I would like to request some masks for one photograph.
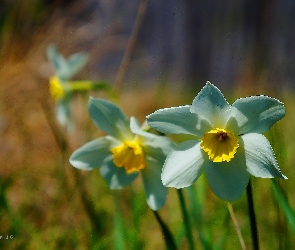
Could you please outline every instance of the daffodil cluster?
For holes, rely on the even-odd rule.
[[[270,144],[266,137],[261,134],[267,131],[285,115],[285,108],[282,102],[266,96],[254,96],[238,99],[230,106],[218,88],[208,82],[193,101],[191,105],[162,109],[155,112],[147,117],[148,125],[163,133],[170,134],[190,134],[200,139],[186,141],[177,145],[168,156],[165,162],[161,176],[163,184],[168,187],[183,188],[192,185],[200,176],[204,172],[211,188],[216,195],[222,199],[231,201],[239,198],[245,190],[250,178],[250,174],[256,177],[267,178],[277,177],[287,179],[281,172]]]
[[[147,202],[151,209],[156,210],[160,209],[165,204],[167,193],[167,188],[162,185],[161,176],[162,167],[167,156],[173,148],[173,144],[171,140],[165,137],[149,133],[141,129],[137,120],[133,117],[129,120],[123,112],[114,104],[106,100],[94,98],[90,98],[89,103],[89,113],[96,126],[107,134],[106,136],[99,138],[87,143],[72,154],[70,158],[70,163],[75,167],[79,169],[88,170],[99,168],[102,176],[111,189],[120,189],[128,185],[140,175],[143,181]]]

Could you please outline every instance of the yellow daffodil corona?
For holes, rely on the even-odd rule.
[[[208,154],[210,160],[214,162],[220,162],[225,161],[229,162],[234,156],[239,146],[238,140],[234,135],[234,134],[230,132],[223,129],[216,128],[209,131],[209,132],[205,133],[201,140],[201,144],[200,145],[203,150]]]
[[[49,81],[50,85],[50,89],[49,90],[52,97],[57,101],[61,99],[65,94],[65,92],[61,84],[61,83],[60,79],[56,76],[51,76]]]
[[[113,155],[114,163],[117,167],[124,167],[127,173],[130,174],[134,173],[146,168],[146,163],[143,150],[139,143],[135,141],[124,141],[120,146],[114,147],[111,151]]]

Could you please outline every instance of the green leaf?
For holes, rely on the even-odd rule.
[[[119,193],[116,190],[114,193],[115,210],[114,213],[114,242],[115,250],[122,250],[126,249],[126,244],[124,239],[126,239],[124,224],[120,207]]]
[[[274,180],[271,180],[271,186],[275,200],[276,200],[281,210],[285,216],[287,220],[287,221],[291,228],[294,234],[295,234],[295,213],[293,209],[291,207],[287,199],[280,187],[278,186]]]

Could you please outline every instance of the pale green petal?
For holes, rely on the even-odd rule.
[[[269,178],[277,177],[287,179],[287,177],[282,174],[277,163],[274,153],[269,142],[263,135],[254,133],[249,133],[241,136],[240,145],[241,149],[244,149],[245,153],[246,163],[247,169],[249,173],[256,177]]]
[[[111,143],[111,139],[108,137],[103,137],[89,142],[84,145],[75,151],[74,151],[69,160],[72,166],[79,169],[87,170],[91,170],[98,167],[102,167],[101,166],[106,158],[111,155],[110,149]]]
[[[125,168],[121,167],[116,167],[113,162],[113,158],[112,155],[108,157],[107,157],[104,162],[101,168],[100,169],[100,173],[111,189],[120,189],[130,184],[138,175],[138,173],[128,174],[126,173]]]
[[[198,178],[201,174],[203,169],[204,157],[204,153],[200,147],[200,142],[197,140],[190,140],[177,145],[168,156],[165,162],[162,173],[162,181],[164,185],[168,187],[181,188],[187,187],[193,184]]]
[[[168,134],[190,134],[194,135],[201,136],[200,132],[196,128],[198,119],[196,115],[190,112],[190,106],[182,106],[170,108],[161,109],[147,116],[147,121],[149,126],[163,133]]]
[[[231,201],[236,200],[241,197],[244,192],[249,181],[250,175],[246,169],[246,165],[245,160],[243,156],[243,152],[239,149],[238,151],[233,159],[229,162],[213,162],[208,159],[205,162],[204,167],[204,171],[207,178],[209,184],[213,192],[220,198],[224,200]]]
[[[174,146],[174,143],[168,138],[164,136],[160,136],[150,133],[146,132],[141,129],[137,120],[133,117],[131,117],[130,122],[130,127],[132,132],[140,137],[141,143],[143,145],[145,153],[160,161],[162,160],[163,161],[162,166],[164,162],[164,161],[167,156],[171,151]]]
[[[86,53],[82,52],[74,54],[72,54],[67,60],[67,67],[66,76],[65,74],[66,79],[70,79],[80,70],[84,67],[88,59],[88,55]]]
[[[166,201],[167,193],[168,192],[167,188],[163,186],[161,179],[161,174],[163,163],[164,162],[159,162],[156,160],[148,156],[146,159],[147,161],[147,167],[146,169],[142,171],[142,176],[143,182],[148,204],[151,209],[156,211],[163,207]]]
[[[54,69],[55,73],[60,79],[64,81],[69,80],[86,64],[88,58],[87,54],[83,53],[77,53],[72,55],[67,59],[64,58],[63,55],[59,54],[57,47],[54,45],[50,45],[47,49],[47,56]]]
[[[71,114],[70,105],[69,101],[70,101],[71,96],[68,95],[56,103],[55,111],[57,120],[58,120],[59,124],[65,128],[66,128],[67,131],[70,132],[74,131],[75,126],[75,122]]]
[[[190,111],[198,115],[198,125],[197,129],[205,132],[209,131],[212,127],[224,128],[227,120],[228,120],[228,115],[227,113],[230,108],[230,106],[218,88],[209,82],[207,83],[198,94],[192,103]],[[208,122],[212,125],[208,126],[207,122]],[[203,124],[200,123],[203,122]]]
[[[58,50],[56,46],[52,44],[53,45],[48,46],[47,51],[47,55],[48,59],[53,67],[54,70],[57,71],[62,68],[66,67],[66,60],[62,55],[58,53]]]
[[[133,133],[139,135],[143,137],[152,138],[156,138],[157,136],[155,134],[149,133],[145,131],[142,130],[137,119],[135,117],[131,117],[130,120],[130,128],[132,132]]]
[[[121,110],[114,104],[110,102],[103,99],[95,98],[90,98],[88,105],[89,114],[97,127],[106,133],[122,141],[128,140],[132,140],[134,136],[131,131],[129,125],[129,120]]]
[[[144,151],[145,153],[153,158],[159,160],[157,161],[162,162],[162,166],[163,165],[166,158],[169,153],[171,152],[175,145],[170,139],[164,136],[157,136],[154,138],[146,138],[143,143]]]
[[[272,126],[285,115],[285,109],[284,104],[276,99],[265,96],[250,96],[252,97],[242,98],[235,101],[232,106],[233,107],[231,116],[235,119],[238,126],[238,134],[253,133],[263,133],[269,130],[271,126]]]

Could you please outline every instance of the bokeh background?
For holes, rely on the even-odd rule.
[[[90,59],[85,68],[77,75],[77,79],[103,80],[114,84],[137,14],[139,1],[76,0],[72,1],[28,0],[0,0],[0,226],[0,235],[7,236],[13,235],[13,239],[0,239],[0,247],[4,249],[114,249],[116,214],[122,219],[126,234],[122,236],[123,245],[132,249],[165,249],[160,229],[146,205],[141,183],[137,181],[132,188],[112,193],[100,176],[98,171],[86,172],[73,170],[68,161],[69,154],[88,141],[102,135],[92,124],[87,111],[88,95],[109,98],[105,93],[93,92],[75,96],[72,102],[77,127],[70,134],[57,124],[54,112],[54,100],[49,96],[48,79],[54,73],[46,57],[46,48],[51,44],[56,44],[64,56],[83,51],[89,53]],[[276,182],[282,187],[291,207],[295,206],[294,185],[294,132],[295,120],[292,110],[295,104],[294,91],[295,66],[294,62],[295,48],[295,2],[290,0],[275,1],[271,0],[206,1],[178,0],[163,1],[149,0],[144,17],[123,82],[119,105],[128,116],[135,115],[142,123],[146,115],[159,108],[190,104],[201,88],[208,80],[222,90],[230,104],[238,97],[265,94],[285,102],[287,113],[285,118],[273,127],[267,135],[273,145],[280,167],[289,180]],[[233,225],[228,215],[226,202],[218,200],[208,187],[205,179],[187,192],[192,221],[198,221],[210,234],[212,244],[220,241],[221,249],[239,249],[240,245]],[[273,197],[269,180],[253,179],[254,198],[257,215],[261,249],[288,249],[295,244],[295,238],[287,220]],[[167,205],[159,212],[171,229],[181,249],[187,249],[175,190],[170,190]],[[245,195],[233,205],[247,246],[251,249],[251,243]],[[190,196],[198,195],[200,207],[196,213]],[[201,248],[199,230],[198,226],[194,230],[195,243]],[[173,138],[179,142],[185,138]]]

